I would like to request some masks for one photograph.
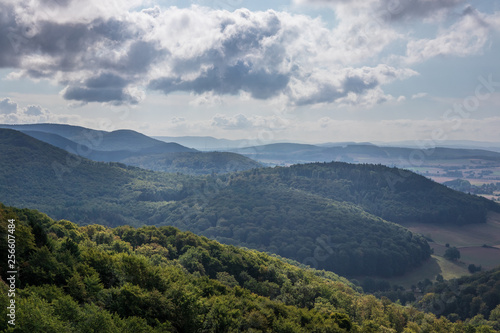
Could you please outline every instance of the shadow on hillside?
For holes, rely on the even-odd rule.
[[[412,284],[416,286],[418,282],[428,279],[433,282],[435,281],[437,275],[439,274],[444,275],[437,259],[433,256],[425,262],[419,267],[409,273],[402,276],[386,279],[392,284],[401,285],[407,289],[411,288]]]

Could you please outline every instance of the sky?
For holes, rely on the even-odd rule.
[[[262,143],[273,141],[289,141],[311,143],[356,141],[387,142],[406,141],[439,143],[444,140],[474,140],[500,143],[500,1],[426,0],[279,0],[275,1],[217,0],[184,1],[168,0],[0,0],[0,123],[62,123],[105,130],[132,129],[151,136],[208,136],[231,139],[247,139]]]

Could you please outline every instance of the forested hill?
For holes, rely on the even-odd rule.
[[[479,222],[487,210],[499,207],[488,201],[453,191],[415,174],[380,166],[337,163],[300,165],[287,168],[268,168],[220,176],[198,177],[147,171],[118,164],[97,163],[81,158],[12,130],[0,130],[0,197],[6,204],[39,209],[58,219],[66,218],[81,224],[97,223],[113,226],[126,225],[172,225],[231,244],[244,246],[274,253],[297,260],[311,266],[347,275],[391,276],[405,273],[429,258],[430,248],[425,240],[403,228],[380,219],[380,215],[393,220],[460,223],[464,222]]]
[[[94,332],[109,333],[190,332],[291,332],[300,333],[319,332],[328,333],[351,332],[494,332],[494,323],[479,323],[468,320],[457,323],[406,307],[356,292],[347,281],[331,273],[301,269],[265,254],[225,245],[170,227],[144,227],[137,229],[126,226],[110,229],[100,225],[79,226],[66,220],[55,221],[36,211],[8,208],[0,204],[0,238],[5,240],[11,229],[16,238],[16,266],[15,326],[8,324],[7,308],[11,303],[8,290],[5,261],[0,262],[0,326],[7,332]],[[0,242],[0,256],[7,259],[7,242]],[[8,219],[13,219],[15,228],[8,228]]]
[[[261,164],[247,157],[235,153],[225,152],[176,152],[178,153],[158,154],[139,156],[132,156],[119,160],[125,164],[155,171],[171,172],[195,175],[205,175],[234,172],[262,167]]]
[[[150,190],[150,185],[154,183],[156,189],[161,190],[164,194],[172,192],[172,199],[188,196],[182,185],[190,187],[191,182],[199,182],[199,179],[177,174],[156,173],[115,163],[95,162],[70,153],[40,141],[14,130],[0,129],[0,198],[5,204],[38,209],[58,219],[67,218],[83,224],[94,222],[110,225],[130,224],[135,225],[141,224],[141,205],[133,207],[139,198]],[[151,213],[145,218],[146,224]]]
[[[7,204],[39,209],[58,219],[66,218],[82,224],[97,223],[115,226],[127,224],[136,226],[145,225],[172,225],[220,240],[226,243],[245,246],[279,254],[318,268],[350,275],[375,275],[390,276],[404,273],[419,265],[430,256],[430,247],[424,239],[399,226],[387,222],[364,211],[356,206],[265,181],[249,181],[242,184],[237,175],[214,177],[192,177],[176,174],[159,173],[112,164],[98,163],[80,158],[15,131],[0,132],[0,153],[3,157],[0,163],[0,197]]]
[[[394,222],[417,222],[439,224],[454,224],[459,225],[486,222],[486,215],[489,210],[500,211],[500,205],[484,198],[455,191],[418,174],[397,168],[392,168],[381,165],[363,164],[352,164],[339,162],[313,163],[255,170],[239,174],[234,180],[246,182],[273,184],[301,190],[338,201],[350,202],[360,206],[368,212]]]

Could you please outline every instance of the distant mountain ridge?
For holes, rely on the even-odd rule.
[[[94,151],[104,152],[111,151],[123,151],[155,153],[186,152],[195,152],[195,149],[185,147],[176,143],[169,143],[154,139],[132,130],[118,130],[110,132],[85,128],[84,127],[58,124],[29,124],[25,125],[0,125],[0,128],[8,128],[37,135],[41,139],[46,138],[40,133],[51,134],[53,136],[47,138],[56,142],[56,140],[63,141],[53,135],[65,138],[77,144],[85,147]],[[65,149],[63,146],[59,148]],[[42,132],[37,134],[36,132]]]
[[[220,151],[224,151],[238,147],[247,147],[255,145],[255,140],[247,140],[243,139],[239,140],[221,139],[216,138],[209,136],[182,136],[178,137],[168,136],[153,136],[153,138],[166,142],[175,142],[188,147],[203,151],[212,151],[216,150]]]
[[[156,171],[179,172],[190,174],[202,174],[221,173],[245,170],[262,166],[259,163],[235,153],[203,153],[176,143],[157,140],[140,133],[130,130],[118,130],[110,132],[94,130],[78,126],[55,124],[30,124],[28,125],[0,125],[0,128],[7,128],[20,131],[32,137],[67,151],[95,161],[108,162],[119,162]]]
[[[500,153],[492,151],[477,149],[442,148],[442,147],[422,149],[398,147],[391,147],[379,146],[372,144],[353,144],[320,146],[307,144],[283,143],[277,143],[260,146],[248,147],[230,150],[264,163],[273,164],[292,164],[314,162],[324,162],[337,161],[363,163],[380,163],[388,165],[394,165],[406,161],[407,164],[411,164],[412,160],[423,158],[427,160],[479,158],[494,161],[500,162]]]
[[[416,156],[430,161],[442,159],[467,159],[476,158],[500,162],[500,147],[497,152],[493,145],[490,150],[478,148],[489,144],[485,142],[455,141],[442,142],[448,147],[435,147],[436,143],[426,143],[424,148],[420,148],[412,141],[400,142],[401,146],[397,146],[386,143],[375,144],[367,142],[344,142],[316,144],[309,144],[286,142],[278,142],[263,144],[257,140],[233,140],[191,136],[178,137],[158,136],[153,138],[131,130],[120,130],[109,132],[89,129],[79,126],[56,124],[30,124],[28,125],[0,125],[0,128],[17,129],[45,142],[94,160],[123,162],[129,164],[140,160],[140,164],[134,165],[158,171],[167,171],[178,172],[167,167],[161,167],[161,161],[169,162],[173,156],[152,156],[152,155],[204,151],[232,152],[268,165],[288,165],[300,163],[340,161],[354,163],[378,163],[403,167],[410,165]],[[222,169],[238,171],[261,166],[246,159],[241,168],[234,168],[238,163],[234,162],[232,167],[227,167]],[[214,157],[202,157],[207,163]],[[199,161],[201,154],[194,159]],[[239,163],[244,161],[239,157]]]

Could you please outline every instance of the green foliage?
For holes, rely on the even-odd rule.
[[[461,255],[459,250],[455,247],[449,247],[451,248],[447,248],[443,256],[446,259],[451,261],[455,261],[459,259]]]
[[[473,273],[478,272],[480,272],[482,269],[481,265],[477,266],[473,264],[469,264],[468,267],[468,271],[473,274]]]
[[[263,169],[263,173],[278,174],[280,181],[288,184],[295,188],[304,190],[337,200],[352,202],[361,206],[368,212],[394,222],[416,222],[440,224],[479,223],[484,223],[486,219],[486,214],[489,209],[500,211],[500,205],[486,199],[457,192],[417,174],[405,170],[378,165],[362,164],[355,165],[346,163],[334,162],[330,163],[315,163],[303,165],[294,165],[288,168]]]
[[[249,158],[238,154],[225,152],[177,152],[173,153],[148,155],[139,155],[120,160],[122,163],[150,170],[174,173],[180,173],[194,175],[205,175],[234,172],[247,170],[261,167],[261,164]]]
[[[297,166],[259,169],[228,175],[198,177],[147,171],[117,163],[96,163],[71,154],[11,130],[0,130],[0,184],[0,195],[8,204],[26,206],[41,209],[56,219],[67,218],[82,225],[97,223],[110,226],[170,225],[215,239],[224,243],[248,247],[290,258],[315,268],[329,270],[344,275],[374,275],[387,277],[406,273],[428,258],[431,249],[423,238],[380,218],[395,222],[407,221],[437,223],[484,222],[488,209],[500,209],[498,205],[486,200],[456,192],[408,171],[376,165],[354,165],[343,163],[317,163]],[[43,232],[35,231],[35,242],[38,248],[51,247],[48,233],[79,242],[75,227],[64,219]],[[127,253],[137,248],[137,244],[128,240],[125,229],[122,241],[130,243],[131,248],[101,231],[94,230],[91,240],[104,249]],[[69,240],[64,246],[70,256],[77,257],[76,249]],[[104,285],[111,283],[112,276],[102,279]],[[143,237],[158,237],[145,231]],[[156,261],[161,262],[161,256],[156,256]]]
[[[353,204],[342,203],[300,190],[293,190],[282,184],[275,184],[277,175],[262,175],[260,170],[254,170],[255,174],[232,176],[227,185],[218,185],[217,181],[207,182],[207,194],[197,198],[185,198],[182,205],[174,204],[158,209],[167,211],[163,213],[165,221],[159,225],[172,225],[185,230],[190,230],[225,243],[248,247],[290,258],[315,268],[329,270],[342,275],[367,275],[390,276],[403,274],[415,267],[430,256],[431,250],[424,239],[393,223],[389,223],[366,212]]]
[[[492,321],[496,321],[499,317],[500,291],[500,268],[489,271],[481,272],[468,276],[448,281],[433,284],[426,289],[426,295],[418,304],[418,308],[451,318],[455,316],[462,320],[475,317],[479,315],[483,317]],[[500,325],[496,325],[497,328],[500,329]]]
[[[237,248],[170,227],[145,227],[138,229],[123,227],[112,229],[94,225],[67,229],[75,236],[68,242],[68,233],[50,233],[51,247],[45,246],[32,252],[21,264],[20,272],[30,283],[18,287],[16,299],[16,326],[7,326],[6,332],[367,332],[373,331],[400,332],[451,332],[459,326],[429,314],[357,293],[347,281],[333,274],[298,268],[279,259],[256,251]],[[28,221],[23,221],[21,217],[26,211],[0,206],[0,216],[10,216],[19,221],[19,226],[28,227]],[[6,324],[7,285],[0,281],[1,324]],[[478,317],[470,321],[469,326],[487,332],[495,323]],[[34,212],[33,216],[39,216],[42,230],[47,231],[61,224]],[[134,245],[130,253],[112,250],[108,245],[118,241]],[[40,274],[51,268],[51,275],[42,279]],[[498,317],[495,311],[491,316],[491,321]],[[161,256],[164,260],[158,261],[154,256]],[[104,243],[97,246],[96,238]],[[143,254],[154,253],[151,258]],[[23,238],[29,243],[30,237]]]

